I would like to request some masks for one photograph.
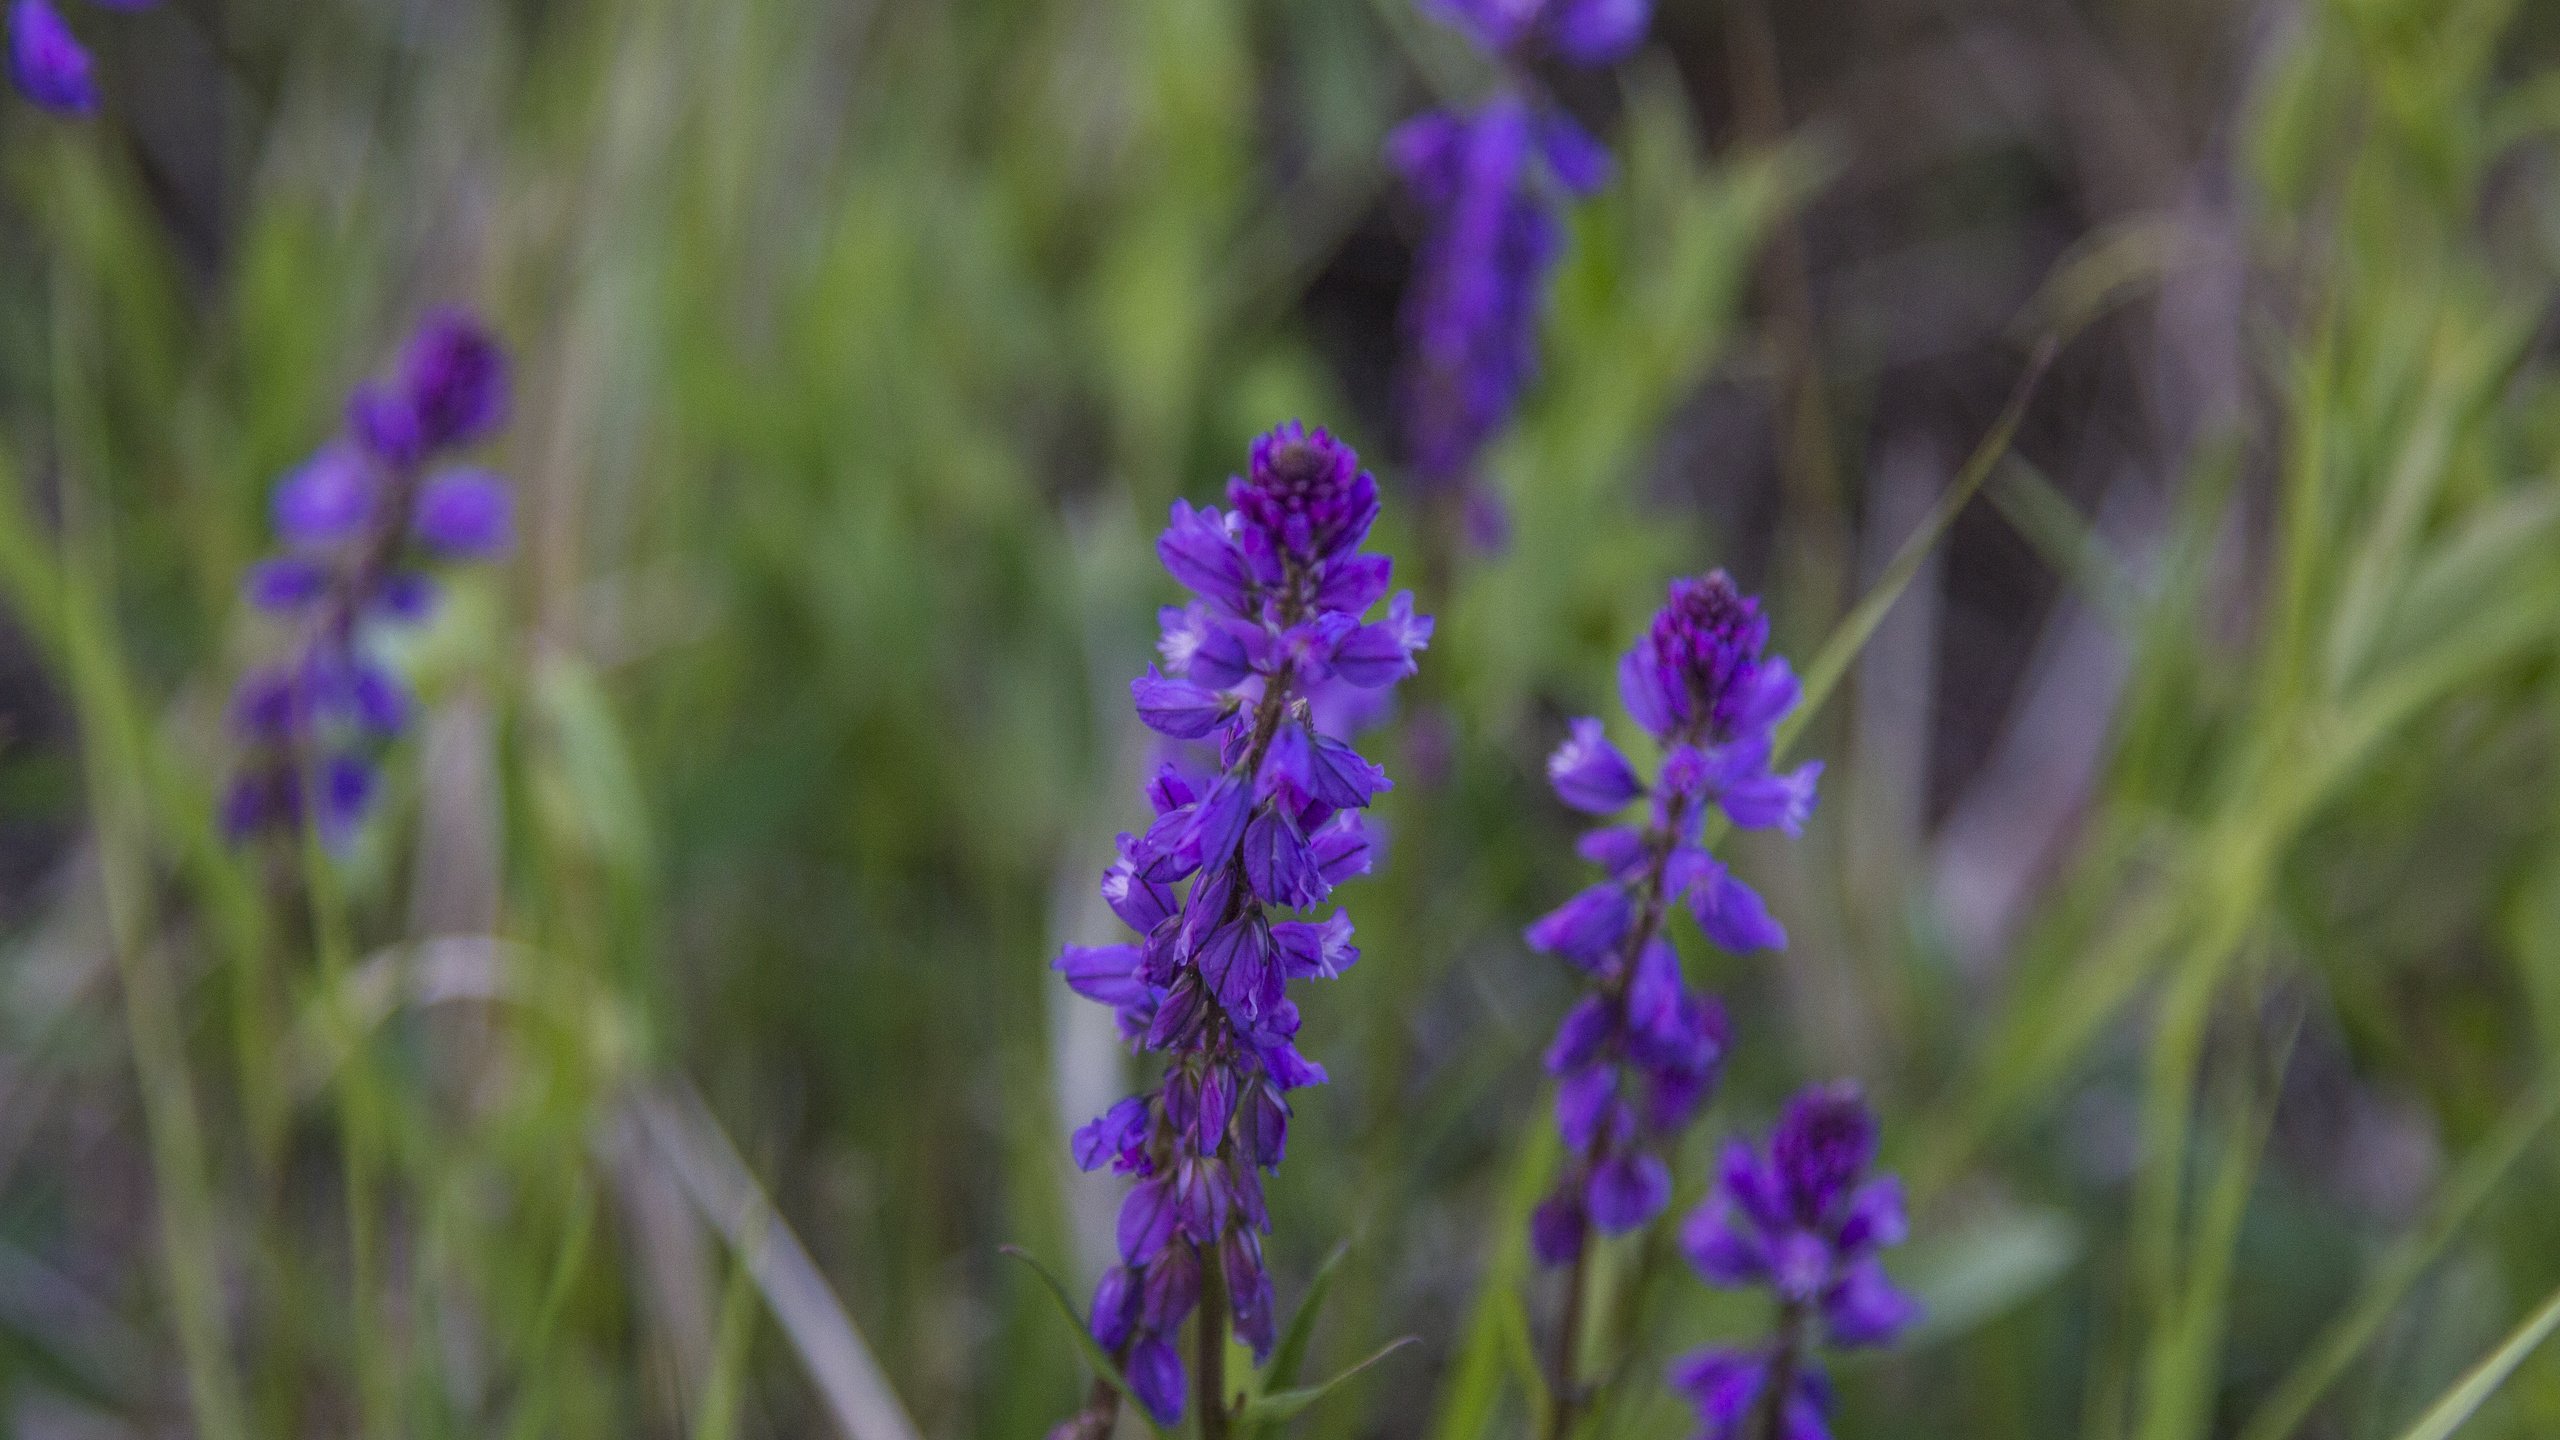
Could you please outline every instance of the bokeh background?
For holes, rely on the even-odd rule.
[[[1569,717],[1613,706],[1612,665],[1672,576],[1724,565],[1761,591],[1800,665],[1882,616],[1798,747],[1831,767],[1805,839],[1733,850],[1796,937],[1783,958],[1686,957],[1735,1010],[1735,1066],[1678,1170],[1685,1209],[1713,1146],[1814,1076],[1862,1080],[1914,1189],[1916,1238],[1894,1260],[1933,1314],[1900,1350],[1841,1369],[1846,1437],[2397,1437],[2560,1285],[2560,827],[2560,6],[2513,0],[1668,0],[1635,61],[1562,91],[1621,158],[1612,186],[1575,214],[1528,406],[1489,464],[1509,543],[1470,549],[1405,503],[1387,385],[1415,230],[1378,157],[1398,119],[1485,81],[1464,43],[1393,0],[172,0],[139,15],[73,5],[110,97],[94,125],[0,111],[0,1426],[22,1436],[773,1436],[1044,1433],[1083,1393],[1073,1337],[1015,1243],[1082,1288],[1109,1253],[1110,1186],[1071,1171],[1064,1138],[1124,1081],[1109,1022],[1045,968],[1059,944],[1110,933],[1091,883],[1139,807],[1146,742],[1124,699],[1170,590],[1149,548],[1170,499],[1210,497],[1261,428],[1300,415],[1352,438],[1391,492],[1383,535],[1441,629],[1377,750],[1397,778],[1380,872],[1344,891],[1368,958],[1309,1004],[1307,1046],[1335,1076],[1302,1104],[1271,1253],[1284,1312],[1341,1241],[1310,1369],[1421,1338],[1296,1422],[1311,1437],[1520,1435],[1553,1302],[1519,1237],[1551,1156],[1538,1056],[1572,984],[1517,934],[1581,880],[1539,763]],[[493,457],[518,486],[524,543],[410,648],[429,710],[362,842],[292,885],[214,838],[227,685],[274,641],[236,598],[274,479],[333,431],[340,397],[440,301],[483,309],[518,357],[518,419]],[[1670,1438],[1692,1422],[1653,1378],[1679,1348],[1766,1323],[1656,1250],[1611,1250],[1592,1340],[1621,1377],[1592,1434]],[[2560,1359],[2535,1358],[2462,1417],[2478,1437],[2560,1434]],[[2056,354],[2008,449],[1964,472],[2048,338]]]

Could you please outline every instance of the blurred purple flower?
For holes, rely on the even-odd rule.
[[[58,114],[84,117],[95,113],[100,103],[91,56],[67,25],[52,0],[12,0],[7,20],[10,74],[13,82],[35,105]],[[158,0],[92,0],[104,8],[127,11],[151,8]]]
[[[1772,1357],[1760,1351],[1719,1348],[1696,1352],[1674,1363],[1668,1377],[1672,1387],[1689,1397],[1702,1418],[1698,1440],[1759,1440],[1748,1427],[1765,1405],[1772,1378]],[[1819,1370],[1808,1367],[1793,1373],[1778,1435],[1783,1440],[1832,1440],[1827,1419],[1832,1400],[1829,1385]]]
[[[1877,1150],[1877,1122],[1854,1085],[1839,1083],[1808,1088],[1788,1103],[1763,1154],[1743,1139],[1728,1143],[1714,1190],[1683,1227],[1682,1250],[1707,1282],[1723,1288],[1765,1287],[1779,1304],[1779,1334],[1763,1351],[1708,1350],[1682,1359],[1672,1368],[1671,1381],[1697,1404],[1708,1440],[1733,1436],[1764,1397],[1773,1370],[1794,1377],[1783,1432],[1794,1440],[1827,1440],[1828,1387],[1809,1351],[1808,1321],[1819,1317],[1826,1342],[1837,1349],[1887,1345],[1921,1316],[1921,1306],[1887,1277],[1877,1253],[1901,1242],[1907,1233],[1900,1182],[1890,1175],[1867,1178]]]
[[[1431,110],[1400,126],[1387,141],[1386,156],[1424,220],[1402,318],[1404,354],[1399,367],[1397,401],[1408,458],[1424,487],[1462,492],[1470,530],[1491,548],[1507,530],[1500,508],[1475,475],[1482,452],[1509,420],[1538,366],[1538,332],[1547,282],[1562,248],[1562,208],[1606,184],[1612,165],[1606,147],[1534,87],[1514,58],[1545,54],[1582,67],[1606,65],[1624,57],[1640,42],[1650,17],[1650,0],[1423,0],[1423,7],[1503,61],[1504,83],[1479,106]]]
[[[1388,600],[1389,562],[1359,550],[1379,510],[1376,483],[1347,445],[1291,422],[1255,442],[1247,474],[1229,482],[1227,511],[1176,504],[1157,553],[1197,601],[1164,612],[1160,664],[1132,684],[1133,705],[1149,728],[1189,745],[1146,786],[1154,818],[1141,834],[1124,834],[1101,887],[1106,903],[1139,937],[1121,946],[1068,947],[1054,965],[1078,994],[1111,1007],[1131,1045],[1166,1057],[1160,1082],[1076,1131],[1071,1147],[1078,1165],[1138,1177],[1118,1220],[1121,1261],[1095,1292],[1093,1336],[1120,1360],[1141,1403],[1165,1425],[1180,1418],[1185,1370],[1173,1337],[1200,1299],[1205,1255],[1216,1254],[1236,1332],[1260,1355],[1274,1343],[1271,1289],[1259,1237],[1269,1229],[1261,1176],[1276,1171],[1286,1145],[1290,1090],[1324,1081],[1324,1070],[1297,1051],[1298,1011],[1286,994],[1289,981],[1337,976],[1358,961],[1346,916],[1291,920],[1274,913],[1318,911],[1337,882],[1368,869],[1371,845],[1360,812],[1387,784],[1384,774],[1316,720],[1317,700],[1343,691],[1382,692],[1410,673],[1433,628],[1405,593]]]
[[[477,470],[428,471],[432,459],[486,434],[507,408],[504,359],[489,332],[458,311],[441,311],[427,321],[407,348],[396,382],[361,386],[348,408],[349,437],[334,440],[277,484],[270,510],[284,552],[252,567],[243,586],[248,601],[296,627],[290,658],[250,673],[234,697],[232,729],[246,752],[220,811],[224,830],[237,841],[314,821],[333,846],[351,837],[379,790],[378,751],[406,726],[410,704],[404,684],[373,654],[377,626],[421,623],[434,609],[437,583],[414,565],[426,559],[487,560],[505,552],[513,537],[510,495],[496,476]]]
[[[1866,1179],[1877,1145],[1876,1121],[1853,1084],[1810,1087],[1787,1105],[1764,1156],[1743,1140],[1729,1142],[1715,1189],[1683,1229],[1682,1248],[1703,1277],[1721,1287],[1766,1286],[1784,1304],[1820,1313],[1833,1346],[1884,1345],[1919,1316],[1919,1306],[1886,1278],[1876,1252],[1900,1243],[1907,1233],[1900,1182],[1890,1175]]]
[[[1651,0],[1424,0],[1424,9],[1465,32],[1479,45],[1501,55],[1533,50],[1549,51],[1570,63],[1588,67],[1604,66],[1625,58],[1641,41],[1650,20]]]
[[[95,112],[99,103],[91,58],[49,0],[14,0],[7,20],[12,81],[34,104],[58,114],[84,116]]]
[[[1433,111],[1406,123],[1388,141],[1388,158],[1426,219],[1401,320],[1405,351],[1397,396],[1412,462],[1423,483],[1433,487],[1466,484],[1485,445],[1506,422],[1537,367],[1537,333],[1545,283],[1561,248],[1561,229],[1532,164],[1538,153],[1531,114],[1525,102],[1506,94],[1471,113]]]

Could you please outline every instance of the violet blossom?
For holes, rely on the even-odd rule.
[[[13,84],[34,104],[58,114],[80,117],[95,113],[100,102],[91,55],[68,26],[53,0],[12,0],[7,19],[8,67]],[[95,0],[108,8],[131,10],[146,8],[157,0]]]
[[[1611,167],[1607,150],[1529,79],[1525,62],[1547,57],[1576,66],[1602,66],[1622,58],[1641,41],[1650,13],[1649,0],[1427,0],[1424,8],[1471,37],[1494,61],[1502,78],[1489,97],[1473,105],[1428,110],[1397,129],[1387,142],[1386,157],[1425,219],[1401,322],[1404,346],[1397,396],[1408,459],[1426,489],[1472,490],[1481,453],[1508,421],[1538,366],[1537,336],[1547,283],[1562,248],[1561,210],[1604,185]]]
[[[1769,627],[1758,606],[1721,572],[1672,583],[1668,601],[1620,667],[1620,695],[1631,718],[1663,747],[1657,774],[1648,784],[1595,719],[1577,719],[1548,763],[1549,780],[1560,799],[1579,811],[1608,817],[1643,802],[1641,823],[1612,824],[1588,833],[1577,848],[1604,876],[1528,928],[1531,947],[1558,956],[1589,977],[1590,990],[1565,1018],[1545,1060],[1558,1082],[1557,1120],[1569,1156],[1557,1185],[1532,1216],[1532,1249],[1549,1266],[1579,1261],[1592,1233],[1621,1234],[1649,1223],[1670,1201],[1671,1179],[1660,1149],[1693,1121],[1714,1088],[1729,1037],[1722,1005],[1687,984],[1663,922],[1674,905],[1685,905],[1711,941],[1734,953],[1783,948],[1786,934],[1758,895],[1710,853],[1702,841],[1707,816],[1716,809],[1741,828],[1798,830],[1813,806],[1819,761],[1780,774],[1771,768],[1775,727],[1796,702],[1799,687],[1785,659],[1763,656]]]
[[[1274,1345],[1273,1293],[1260,1242],[1270,1227],[1261,1180],[1281,1163],[1292,1113],[1287,1093],[1327,1078],[1295,1045],[1301,1021],[1288,982],[1337,977],[1359,959],[1343,912],[1319,913],[1337,882],[1367,871],[1371,844],[1360,812],[1390,783],[1382,771],[1317,723],[1311,697],[1339,687],[1381,692],[1411,674],[1433,628],[1404,592],[1388,600],[1390,560],[1360,550],[1379,508],[1375,483],[1346,445],[1291,422],[1255,442],[1247,475],[1229,481],[1227,511],[1176,504],[1157,551],[1164,565],[1196,598],[1164,612],[1159,664],[1131,685],[1140,720],[1168,739],[1206,744],[1217,758],[1204,773],[1167,763],[1146,787],[1155,818],[1142,833],[1119,836],[1120,857],[1104,874],[1101,894],[1138,939],[1109,947],[1070,946],[1055,964],[1078,993],[1112,1007],[1130,1045],[1165,1057],[1159,1080],[1074,1133],[1076,1163],[1136,1177],[1116,1226],[1120,1261],[1103,1276],[1091,1303],[1090,1328],[1150,1413],[1169,1425],[1183,1412],[1186,1370],[1175,1336],[1206,1296],[1220,1298],[1238,1333],[1260,1358]]]
[[[234,694],[231,726],[247,752],[222,802],[222,827],[235,840],[315,822],[329,843],[351,836],[378,791],[378,753],[405,728],[412,705],[405,684],[380,654],[382,631],[421,623],[433,612],[439,593],[427,563],[490,560],[511,548],[514,527],[510,492],[494,473],[436,463],[487,438],[504,424],[510,401],[507,363],[494,338],[470,315],[449,309],[427,317],[411,340],[392,379],[359,387],[347,406],[345,431],[277,485],[270,508],[282,551],[251,569],[243,587],[251,604],[291,626],[295,638],[285,656],[246,675]]]
[[[1777,1337],[1765,1347],[1707,1349],[1683,1358],[1672,1367],[1671,1383],[1690,1397],[1701,1414],[1701,1440],[1772,1436],[1787,1440],[1829,1440],[1830,1387],[1819,1365],[1808,1353],[1815,1319],[1822,1339],[1835,1349],[1887,1345],[1920,1316],[1920,1305],[1887,1277],[1877,1252],[1901,1243],[1907,1232],[1901,1184],[1892,1175],[1866,1178],[1877,1151],[1878,1125],[1855,1086],[1843,1083],[1809,1088],[1787,1104],[1764,1154],[1740,1138],[1727,1144],[1714,1192],[1684,1226],[1681,1247],[1703,1278],[1722,1288],[1765,1287],[1778,1304]]]

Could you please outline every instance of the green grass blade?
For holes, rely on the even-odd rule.
[[[1930,514],[1897,551],[1874,587],[1841,622],[1803,673],[1801,702],[1779,727],[1776,746],[1782,755],[1824,703],[1924,562],[2006,454],[2031,398],[2054,356],[2057,344],[2049,339],[2039,344],[2002,412]]]
[[[2560,1290],[2555,1290],[2523,1324],[2440,1398],[2418,1421],[2400,1435],[2400,1440],[2446,1440],[2484,1405],[2532,1352],[2560,1327]]]
[[[1318,1269],[1284,1333],[1263,1378],[1264,1387],[1271,1390],[1285,1390],[1294,1384],[1311,1340],[1317,1318],[1333,1280],[1350,1248],[1349,1241],[1336,1245]]]
[[[2451,1174],[2426,1222],[2392,1248],[2353,1305],[2332,1322],[2297,1365],[2277,1385],[2239,1433],[2239,1440],[2285,1440],[2294,1434],[2323,1395],[2381,1333],[2394,1311],[2440,1254],[2560,1113],[2560,1075],[2553,1075],[2519,1100]]]
[[[743,1383],[754,1334],[756,1289],[743,1251],[732,1256],[731,1275],[724,1291],[713,1341],[713,1362],[698,1404],[692,1440],[735,1440],[743,1398]]]
[[[1492,1247],[1462,1345],[1452,1357],[1431,1434],[1438,1440],[1470,1440],[1491,1433],[1508,1379],[1516,1376],[1527,1390],[1533,1407],[1542,1410],[1548,1399],[1534,1357],[1525,1369],[1518,1364],[1527,1331],[1520,1292],[1531,1278],[1525,1225],[1557,1162],[1561,1144],[1552,1126],[1534,1126],[1506,1182],[1504,1199],[1486,1243]]]
[[[1246,1404],[1239,1418],[1242,1425],[1256,1428],[1280,1423],[1292,1418],[1338,1387],[1376,1365],[1400,1349],[1420,1343],[1417,1336],[1403,1336],[1389,1342],[1370,1355],[1325,1381],[1313,1385],[1263,1394],[1255,1397]]]
[[[1163,1435],[1164,1431],[1155,1425],[1144,1406],[1140,1404],[1120,1368],[1094,1339],[1073,1299],[1060,1281],[1037,1259],[1018,1247],[1008,1245],[999,1248],[1002,1253],[1023,1263],[1037,1276],[1074,1332],[1080,1352],[1095,1373],[1128,1401],[1128,1412],[1139,1416],[1154,1434]]]

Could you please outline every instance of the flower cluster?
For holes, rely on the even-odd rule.
[[[1545,281],[1560,250],[1559,200],[1588,195],[1605,183],[1610,160],[1603,146],[1559,108],[1534,96],[1520,62],[1543,56],[1586,67],[1612,64],[1642,41],[1650,0],[1427,0],[1427,8],[1467,34],[1495,58],[1507,78],[1492,96],[1474,108],[1432,110],[1406,123],[1389,138],[1386,157],[1427,219],[1402,320],[1406,353],[1398,388],[1410,463],[1428,487],[1465,486],[1483,448],[1506,421],[1537,365],[1536,333]]]
[[[100,104],[91,58],[50,0],[14,0],[7,19],[10,74],[14,84],[34,103],[57,114],[88,115]],[[147,8],[157,0],[95,0],[103,6],[127,10]]]
[[[345,432],[277,485],[270,508],[282,551],[251,569],[244,587],[251,604],[295,627],[288,655],[245,676],[234,696],[231,725],[248,753],[223,802],[222,823],[233,838],[298,827],[309,816],[334,843],[351,833],[377,791],[377,753],[405,724],[410,703],[402,683],[375,651],[380,627],[420,623],[431,613],[439,593],[425,562],[488,560],[509,549],[514,534],[510,492],[493,473],[471,468],[436,468],[437,460],[481,441],[503,425],[510,405],[507,361],[491,334],[467,314],[448,310],[429,316],[408,344],[393,379],[359,386],[348,405]]]
[[[1765,1156],[1740,1139],[1728,1143],[1714,1192],[1685,1225],[1681,1245],[1694,1267],[1711,1283],[1725,1288],[1767,1287],[1781,1307],[1777,1340],[1764,1348],[1703,1350],[1674,1364],[1671,1382],[1695,1401],[1703,1421],[1702,1440],[1737,1440],[1744,1435],[1782,1435],[1787,1440],[1828,1440],[1829,1386],[1819,1366],[1805,1355],[1807,1322],[1818,1316],[1826,1342],[1840,1348],[1885,1345],[1919,1317],[1920,1306],[1889,1280],[1876,1252],[1902,1242],[1906,1232],[1902,1187],[1894,1176],[1865,1179],[1879,1142],[1876,1122],[1854,1085],[1835,1084],[1807,1089],[1788,1104],[1772,1134]],[[1752,1419],[1782,1405],[1781,1426],[1753,1426]]]
[[[1607,874],[1528,929],[1531,947],[1566,960],[1593,978],[1591,992],[1566,1016],[1546,1061],[1558,1081],[1557,1119],[1570,1156],[1564,1175],[1533,1217],[1532,1248],[1549,1265],[1578,1260],[1593,1228],[1610,1235],[1644,1226],[1667,1205],[1672,1184],[1658,1144],[1689,1126],[1713,1088],[1729,1035],[1721,1006],[1686,985],[1663,923],[1672,905],[1685,903],[1710,940],[1735,953],[1784,947],[1786,935],[1756,893],[1707,852],[1702,837],[1709,811],[1719,809],[1737,826],[1797,831],[1813,805],[1818,761],[1781,775],[1771,769],[1774,726],[1796,702],[1798,686],[1784,658],[1763,657],[1768,623],[1722,572],[1673,582],[1667,603],[1619,668],[1622,699],[1631,717],[1664,748],[1657,778],[1648,786],[1595,719],[1579,719],[1549,761],[1549,780],[1566,805],[1607,817],[1645,800],[1644,823],[1607,825],[1584,836],[1579,852]]]
[[[1260,1247],[1269,1226],[1260,1177],[1281,1162],[1291,1112],[1286,1093],[1326,1078],[1293,1044],[1300,1020],[1286,982],[1337,976],[1357,961],[1347,917],[1277,918],[1322,907],[1337,882],[1368,869],[1369,839],[1360,813],[1389,783],[1382,771],[1316,724],[1310,694],[1332,684],[1379,691],[1410,675],[1432,629],[1401,592],[1375,621],[1364,618],[1388,594],[1390,560],[1359,550],[1378,511],[1376,484],[1347,446],[1292,422],[1254,444],[1248,475],[1229,481],[1227,512],[1177,504],[1157,550],[1167,569],[1198,598],[1162,614],[1161,663],[1132,684],[1138,716],[1162,736],[1209,745],[1216,763],[1202,774],[1166,764],[1146,788],[1156,817],[1142,835],[1122,835],[1101,893],[1139,940],[1103,948],[1069,947],[1056,963],[1076,992],[1113,1007],[1125,1038],[1166,1058],[1160,1082],[1075,1132],[1077,1164],[1137,1176],[1116,1226],[1121,1263],[1105,1273],[1092,1302],[1091,1329],[1147,1408],[1168,1425],[1182,1412],[1185,1370],[1173,1336],[1205,1295],[1223,1296],[1237,1331],[1260,1356],[1273,1344],[1272,1294]]]

